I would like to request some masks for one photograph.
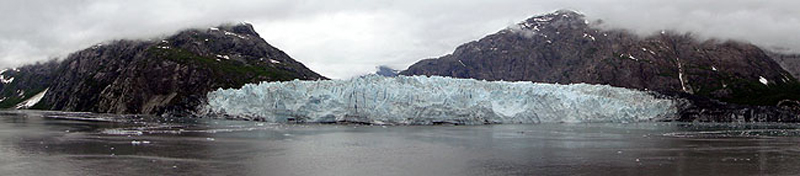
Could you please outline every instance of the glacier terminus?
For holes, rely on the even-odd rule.
[[[259,84],[248,84],[239,89],[221,89],[208,93],[208,103],[204,108],[204,112],[210,115],[259,120],[270,122],[301,122],[324,123],[347,122],[354,123],[427,125],[434,124],[465,124],[528,123],[636,122],[651,121],[668,118],[677,114],[677,102],[670,99],[660,98],[648,92],[602,85],[577,84],[565,85],[525,82],[485,81],[434,76],[409,76],[387,77],[369,75],[345,80],[292,81],[282,82],[263,82]]]

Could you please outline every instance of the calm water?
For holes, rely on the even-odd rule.
[[[200,119],[146,119],[135,122],[94,122],[46,118],[48,112],[0,112],[0,175],[297,175],[751,175],[755,174],[788,175],[800,175],[800,131],[798,125],[774,124],[698,124],[664,123],[603,124],[554,124],[463,126],[388,126],[272,124],[252,122]]]

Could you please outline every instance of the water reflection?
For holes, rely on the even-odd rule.
[[[522,125],[456,126],[417,126],[383,127],[379,126],[270,124],[263,123],[200,119],[155,120],[148,119],[133,123],[96,122],[50,119],[37,112],[10,113],[0,113],[0,175],[288,175],[720,175],[765,174],[792,175],[800,172],[800,148],[796,145],[800,140],[793,125],[777,124],[685,124],[663,123],[613,124],[544,124]]]

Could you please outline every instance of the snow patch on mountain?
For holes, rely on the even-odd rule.
[[[41,101],[42,99],[49,89],[49,88],[43,91],[24,101],[20,103],[15,107],[18,109],[26,109],[32,107]]]
[[[8,69],[2,69],[4,70],[0,70],[0,83],[5,84],[6,84],[10,83],[14,81],[14,77],[8,77],[8,78],[3,75],[4,73],[8,71]]]

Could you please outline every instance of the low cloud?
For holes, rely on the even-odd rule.
[[[720,1],[716,0],[641,1],[618,0],[550,0],[538,1],[516,0],[451,0],[433,1],[419,0],[397,1],[368,1],[350,0],[336,1],[314,0],[255,0],[235,1],[189,0],[163,1],[158,0],[124,1],[83,0],[78,1],[12,0],[3,2],[0,9],[4,14],[0,19],[0,24],[8,24],[0,29],[0,68],[14,67],[54,58],[63,58],[68,54],[100,42],[116,39],[150,38],[168,35],[184,28],[210,26],[227,22],[250,21],[267,41],[321,74],[334,78],[345,78],[373,72],[378,65],[386,65],[396,69],[403,69],[421,59],[437,57],[451,52],[459,45],[498,31],[534,15],[564,8],[583,11],[590,20],[602,19],[608,27],[627,29],[643,35],[652,34],[663,29],[692,33],[707,38],[733,39],[750,42],[769,48],[784,48],[789,51],[800,51],[800,36],[796,32],[800,27],[800,12],[794,8],[800,6],[800,1],[782,0],[763,1],[735,0]]]

